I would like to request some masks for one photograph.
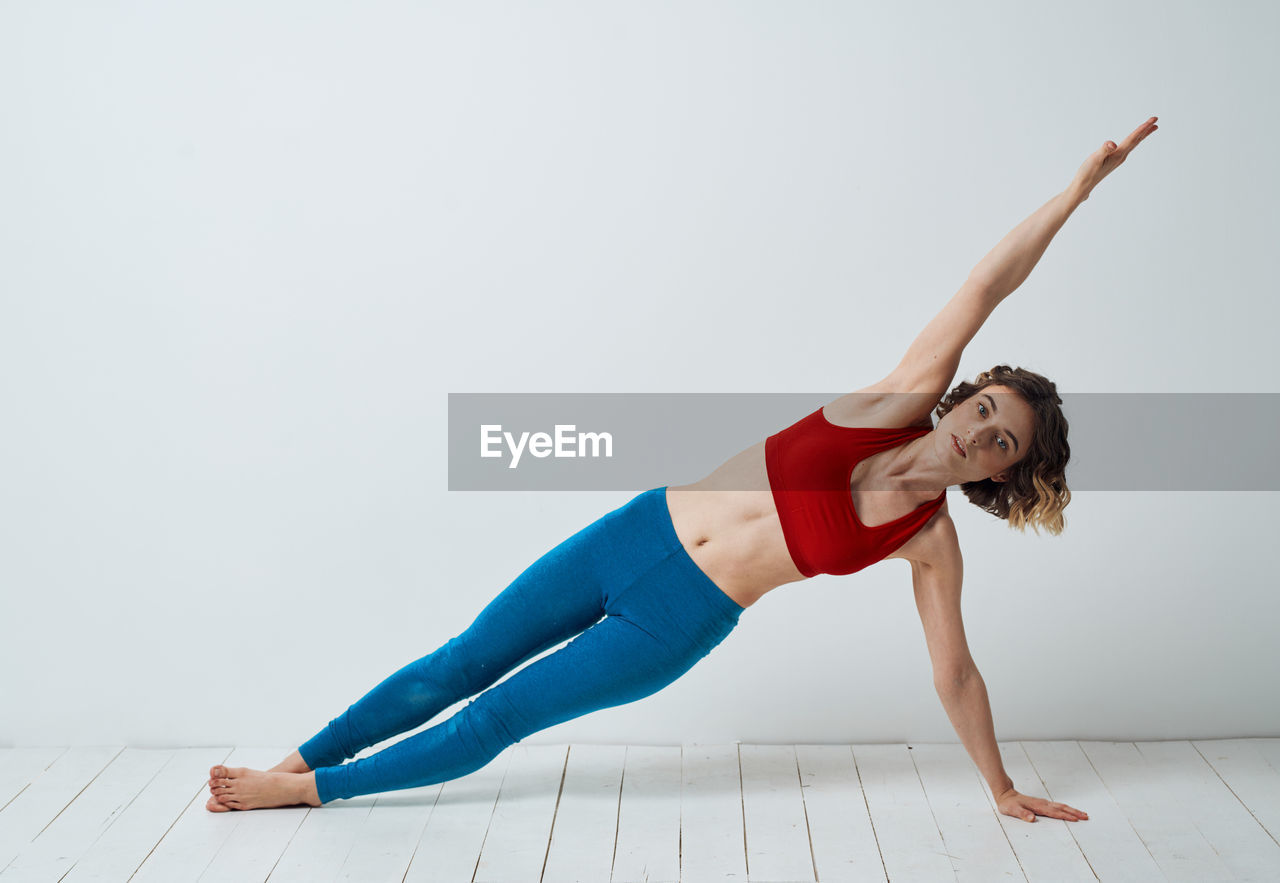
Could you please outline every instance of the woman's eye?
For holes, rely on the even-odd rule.
[[[986,409],[984,404],[979,403],[978,408],[981,415],[985,417],[986,413]]]
[[[1008,450],[1008,445],[1003,439],[998,437],[997,439],[999,444],[1003,450]]]

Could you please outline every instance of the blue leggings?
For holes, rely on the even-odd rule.
[[[430,654],[392,674],[298,749],[314,771],[320,802],[443,782],[482,768],[508,746],[537,731],[599,709],[628,703],[652,694],[681,676],[728,635],[744,610],[695,565],[675,535],[663,487],[645,491],[566,540],[534,562],[484,608],[470,627]],[[449,706],[478,693],[477,697],[444,721],[358,761],[342,763],[366,747],[421,726]],[[492,686],[500,678],[525,661],[572,637],[568,644]]]

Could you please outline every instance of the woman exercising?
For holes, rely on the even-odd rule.
[[[989,786],[1001,813],[1031,821],[1038,815],[1075,821],[1088,815],[1072,807],[1019,793],[1002,766],[985,686],[968,649],[961,619],[962,558],[944,491],[954,484],[976,505],[1017,527],[1060,533],[1070,494],[1065,483],[1068,427],[1054,383],[1031,371],[999,365],[951,389],[963,349],[998,304],[1025,280],[1071,212],[1157,127],[1153,116],[1119,144],[1108,141],[1085,160],[1068,186],[1010,232],[972,271],[967,281],[913,342],[898,367],[879,383],[835,400],[733,457],[697,483],[647,490],[562,542],[527,568],[458,636],[387,678],[270,771],[213,766],[207,808],[213,812],[301,804],[318,806],[336,799],[440,783],[480,769],[508,746],[537,731],[592,711],[639,700],[677,679],[729,635],[743,611],[772,589],[819,574],[848,574],[888,557],[908,560],[938,693],[954,728]],[[456,702],[473,700],[444,721],[362,759],[343,763],[370,746],[417,728]],[[571,638],[566,645],[495,683],[526,661]]]

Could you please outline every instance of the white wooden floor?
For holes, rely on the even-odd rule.
[[[1001,744],[1007,769],[1020,791],[1069,803],[1090,813],[1090,821],[1071,823],[1043,818],[1032,824],[1000,815],[961,745],[688,745],[681,747],[516,745],[473,776],[426,788],[341,801],[324,806],[214,814],[205,811],[207,770],[216,763],[266,769],[293,748],[150,750],[113,747],[0,750],[0,882],[33,881],[373,881],[776,881],[1144,881],[1280,881],[1280,738],[1202,742],[1030,742]]]

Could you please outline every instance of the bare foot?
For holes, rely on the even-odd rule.
[[[213,796],[205,806],[211,811],[241,810],[298,805],[321,806],[312,773],[302,774],[253,770],[246,768],[230,768],[218,765],[211,768],[209,784]]]
[[[311,772],[311,768],[304,761],[299,751],[295,750],[286,759],[266,772],[305,773]],[[230,811],[231,807],[223,805],[214,795],[207,800],[206,809],[212,812],[225,812]]]

